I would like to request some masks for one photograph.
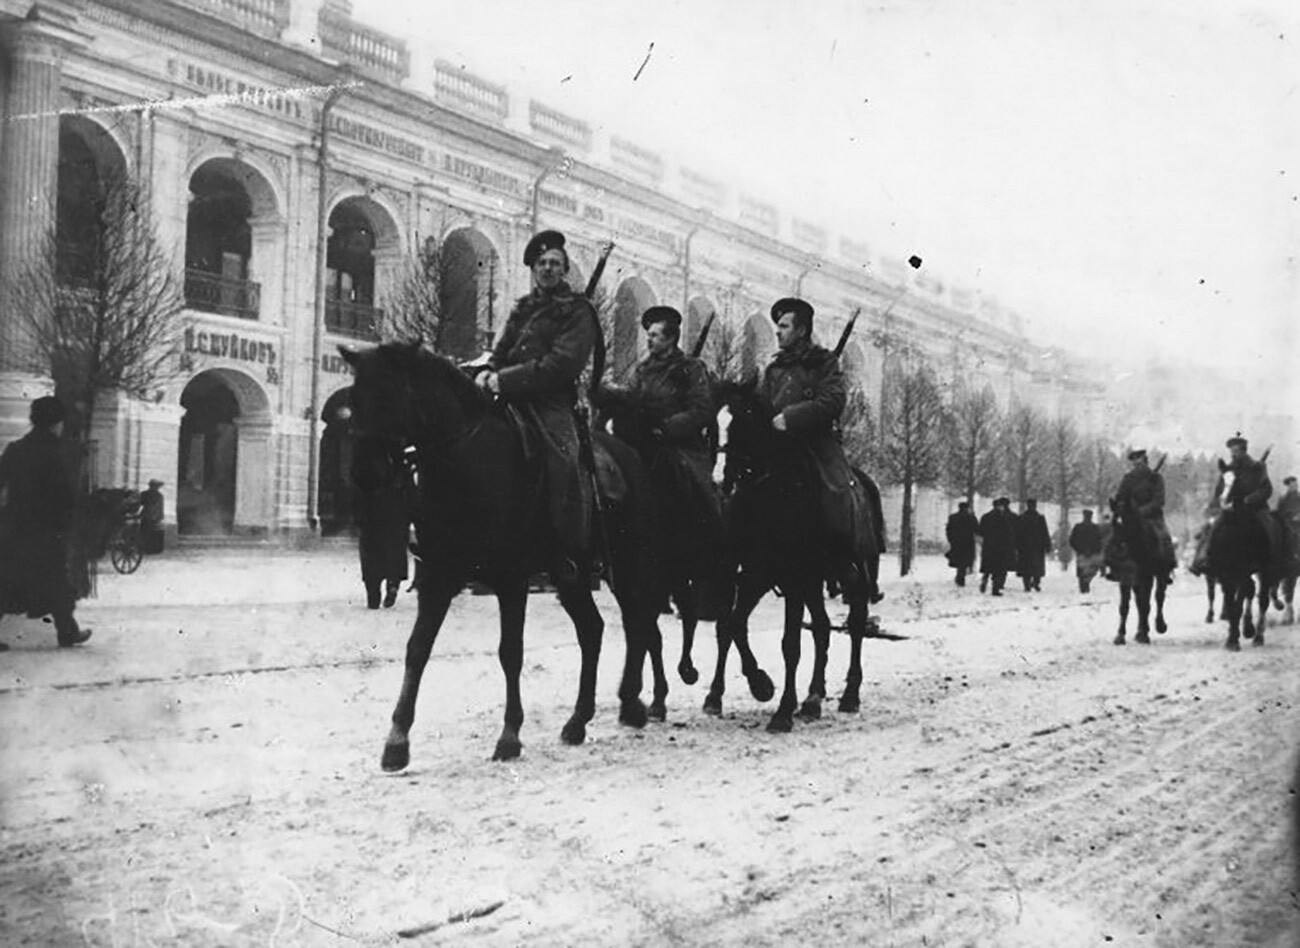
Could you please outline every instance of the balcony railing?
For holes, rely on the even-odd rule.
[[[328,332],[361,340],[378,341],[378,327],[385,311],[368,303],[327,300],[325,312],[325,324]]]
[[[202,270],[186,268],[184,286],[186,305],[192,309],[252,320],[258,319],[260,310],[260,284],[252,281],[231,279]]]
[[[327,57],[342,60],[380,78],[398,84],[410,75],[410,52],[405,43],[387,34],[355,21],[327,5],[319,12],[318,29],[323,53]]]
[[[501,121],[507,117],[509,106],[508,92],[505,88],[482,79],[467,72],[448,61],[436,60],[435,65],[435,95],[437,99],[455,108],[462,108]]]
[[[187,0],[188,5],[206,12],[243,30],[265,36],[278,38],[290,22],[290,0]]]
[[[542,104],[534,100],[530,102],[530,127],[534,131],[567,144],[590,150],[592,142],[592,131],[588,124]]]

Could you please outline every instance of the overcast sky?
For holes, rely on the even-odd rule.
[[[619,134],[871,245],[876,255],[922,257],[931,276],[994,295],[1025,316],[1031,336],[1095,354],[1163,349],[1171,357],[1269,370],[1296,351],[1300,172],[1300,4],[1289,0],[1023,0],[915,0],[869,3],[846,0],[576,0],[411,3],[406,0],[355,0],[354,13],[482,76]]]

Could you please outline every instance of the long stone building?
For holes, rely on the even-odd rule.
[[[77,255],[78,215],[114,176],[128,176],[147,192],[163,241],[184,274],[183,344],[151,399],[105,393],[95,409],[93,472],[98,484],[136,487],[155,476],[168,482],[168,521],[183,534],[329,532],[348,523],[346,399],[350,378],[335,346],[372,338],[376,315],[410,259],[431,239],[440,248],[444,349],[471,358],[489,344],[530,277],[520,260],[527,238],[541,226],[567,232],[579,286],[609,239],[617,242],[604,282],[613,306],[612,372],[623,371],[640,353],[639,314],[654,302],[677,305],[687,317],[686,340],[716,311],[746,368],[760,365],[775,348],[767,307],[778,297],[798,293],[817,306],[820,337],[832,342],[855,307],[864,313],[844,361],[874,401],[893,339],[924,348],[947,378],[992,385],[1001,401],[1025,398],[1047,410],[1086,414],[1099,404],[1097,388],[1061,352],[1031,354],[1016,316],[989,300],[779,208],[778,195],[747,195],[643,144],[593,130],[589,123],[454,66],[361,22],[344,0],[0,0],[0,300],[51,231],[62,253]],[[27,402],[51,387],[33,365],[8,302],[0,322],[0,443],[25,432]]]

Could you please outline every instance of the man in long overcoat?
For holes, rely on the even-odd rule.
[[[597,336],[596,313],[587,298],[571,289],[565,278],[570,267],[563,235],[557,231],[542,231],[529,240],[522,260],[532,270],[533,290],[517,301],[486,366],[476,377],[477,385],[514,405],[543,444],[548,518],[558,546],[551,574],[558,582],[589,574],[593,558],[591,474],[583,468],[576,412],[578,379],[591,356]]]
[[[75,473],[61,436],[66,413],[61,401],[52,395],[35,399],[30,406],[31,432],[6,447],[0,458],[0,491],[6,498],[0,517],[0,612],[52,617],[60,647],[80,645],[92,637],[90,629],[80,629],[74,614],[77,595],[69,574],[69,544],[73,532],[76,497]]]
[[[820,528],[831,560],[851,560],[864,555],[866,538],[856,536],[859,518],[853,484],[853,473],[833,428],[846,406],[847,394],[838,357],[812,340],[814,310],[810,303],[798,298],[783,298],[774,303],[769,313],[776,326],[778,352],[764,370],[758,393],[773,410],[772,428],[786,434],[808,454],[816,469],[821,519]],[[874,578],[867,577],[871,598],[879,600]]]
[[[1254,531],[1253,541],[1257,547],[1256,554],[1261,561],[1273,555],[1281,555],[1281,535],[1270,518],[1267,503],[1273,492],[1266,465],[1248,454],[1248,440],[1237,434],[1226,442],[1231,457],[1226,465],[1221,465],[1221,474],[1215,489],[1215,505],[1224,511],[1245,511],[1253,514],[1253,522],[1259,526]],[[1212,528],[1210,547],[1214,545],[1213,538],[1224,522],[1221,516]]]
[[[964,587],[967,574],[974,566],[976,551],[976,538],[979,528],[979,521],[971,511],[967,501],[961,501],[958,505],[958,510],[948,517],[945,530],[949,548],[946,554],[949,565],[956,570],[955,585]]]
[[[408,553],[412,513],[415,505],[413,484],[400,450],[379,439],[357,438],[354,447],[352,469],[360,567],[369,610],[382,606],[389,609],[394,605],[401,585],[408,575]]]
[[[669,523],[674,555],[683,557],[690,577],[699,580],[701,617],[716,619],[725,609],[725,550],[721,506],[712,478],[712,460],[707,431],[716,414],[707,370],[702,360],[685,354],[679,346],[682,316],[673,306],[653,306],[641,316],[646,335],[648,355],[634,367],[629,392],[652,426],[653,444],[645,456]]]
[[[1121,480],[1114,501],[1121,518],[1131,514],[1138,517],[1148,542],[1157,552],[1157,568],[1171,573],[1176,566],[1176,557],[1170,532],[1164,520],[1165,487],[1163,476],[1149,467],[1146,449],[1133,449],[1128,454],[1130,469]]]
[[[981,539],[980,571],[981,577],[980,591],[985,592],[992,580],[992,595],[1001,596],[1009,572],[1016,568],[1016,515],[1011,512],[1009,498],[1001,497],[994,501],[993,508],[981,517],[979,523],[979,532]]]
[[[1016,523],[1017,561],[1017,573],[1021,576],[1025,591],[1041,591],[1041,581],[1045,573],[1046,558],[1051,549],[1051,537],[1045,518],[1037,509],[1035,498],[1025,500],[1025,509],[1019,516]]]
[[[1085,508],[1082,512],[1083,519],[1072,528],[1068,542],[1075,555],[1076,563],[1076,575],[1081,593],[1089,593],[1090,584],[1102,567],[1103,561],[1103,542],[1100,528],[1093,520],[1093,511]]]

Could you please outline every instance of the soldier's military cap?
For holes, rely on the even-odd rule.
[[[1147,457],[1147,451],[1144,449],[1133,449],[1128,452],[1127,456],[1128,460],[1137,460]]]
[[[1000,497],[994,500],[994,506],[1010,506],[1010,502],[1009,498],[1005,497]]]
[[[657,305],[648,308],[641,317],[641,322],[643,329],[648,329],[653,323],[665,322],[680,330],[682,319],[680,312],[671,306]]]
[[[810,325],[814,315],[814,309],[811,304],[804,300],[792,297],[778,299],[772,306],[770,312],[771,318],[774,323],[779,322],[781,316],[787,313],[793,313]]]
[[[558,249],[565,252],[567,262],[567,251],[565,251],[565,237],[561,232],[553,230],[546,230],[538,233],[531,238],[525,248],[523,259],[525,266],[532,267],[540,255],[550,250]]]
[[[1226,440],[1226,445],[1229,449],[1235,446],[1240,446],[1243,450],[1249,446],[1247,440],[1239,434]]]
[[[1294,476],[1288,476],[1283,479],[1283,484],[1286,485],[1296,484],[1298,479]]]

